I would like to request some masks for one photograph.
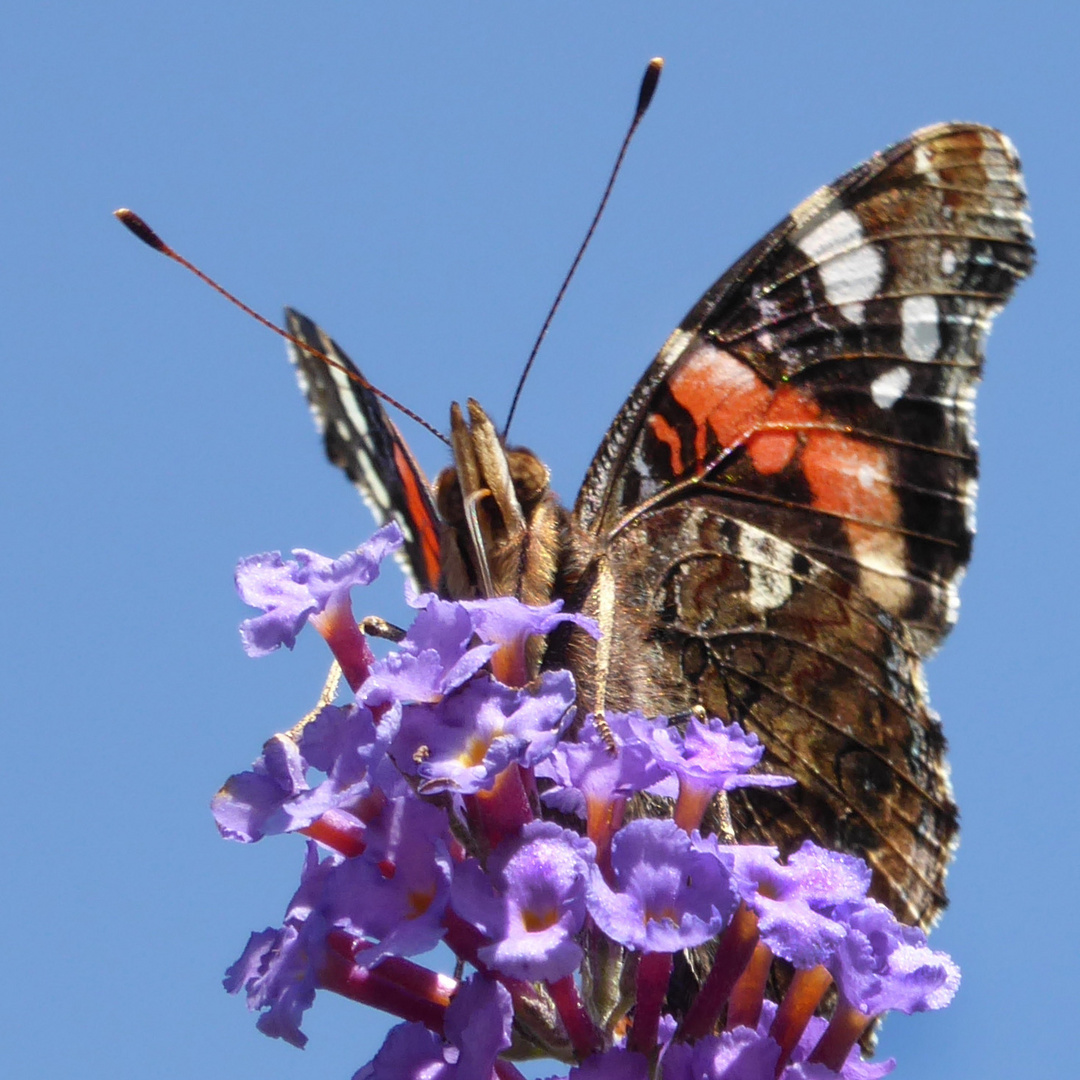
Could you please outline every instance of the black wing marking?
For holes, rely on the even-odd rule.
[[[439,525],[430,485],[395,424],[389,419],[379,400],[364,384],[291,343],[289,354],[323,440],[328,459],[347,474],[380,524],[395,521],[405,535],[399,561],[420,591],[435,590],[439,579]],[[360,372],[346,354],[313,321],[292,309],[285,310],[288,333],[355,373]]]

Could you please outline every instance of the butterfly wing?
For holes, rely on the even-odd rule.
[[[866,856],[875,870],[876,894],[910,922],[928,923],[945,904],[944,875],[957,828],[940,726],[927,705],[920,663],[956,619],[956,585],[970,554],[977,466],[971,407],[989,325],[1034,260],[1019,159],[1005,136],[985,127],[950,123],[922,130],[810,196],[713,286],[674,332],[619,414],[593,461],[575,508],[584,572],[575,601],[608,631],[596,650],[576,637],[568,653],[587,704],[675,713],[698,706],[742,723],[762,737],[769,769],[796,777],[795,789],[739,792],[731,807],[741,836],[791,848],[807,836]]]
[[[395,521],[405,536],[399,562],[421,592],[436,589],[440,571],[440,531],[429,483],[394,423],[390,420],[377,397],[362,383],[345,372],[360,373],[345,353],[309,318],[291,309],[285,310],[288,333],[342,366],[336,367],[290,343],[290,357],[324,443],[328,459],[347,474],[380,524]]]

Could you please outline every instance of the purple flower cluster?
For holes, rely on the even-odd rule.
[[[952,961],[869,897],[870,872],[860,860],[806,843],[784,862],[775,849],[727,843],[700,831],[707,806],[732,787],[787,785],[788,779],[755,771],[764,748],[736,725],[693,718],[684,727],[630,713],[574,723],[574,684],[567,671],[544,671],[521,686],[505,685],[491,673],[524,672],[527,641],[567,620],[596,635],[592,622],[552,606],[536,610],[509,598],[454,603],[429,595],[411,598],[416,620],[392,653],[375,660],[353,616],[349,590],[376,577],[380,560],[401,542],[390,525],[359,549],[335,561],[302,551],[293,562],[272,554],[243,561],[236,576],[243,599],[264,611],[241,627],[244,645],[253,656],[291,645],[307,621],[325,637],[354,694],[350,704],[326,706],[287,733],[272,736],[251,769],[228,779],[212,806],[223,836],[248,843],[273,833],[298,832],[309,838],[300,884],[280,927],[254,933],[224,982],[229,992],[244,992],[263,1032],[303,1047],[302,1018],[320,988],[390,1012],[404,1020],[353,1080],[512,1080],[521,1076],[511,1060],[547,1055],[569,1065],[569,1080],[825,1080],[874,1080],[893,1066],[863,1062],[856,1042],[882,1012],[933,1010],[949,1003],[960,979]],[[665,1011],[675,956],[711,942],[716,960],[688,1009],[676,1016]],[[442,941],[473,973],[459,982],[413,960]],[[632,799],[644,792],[666,798],[672,817],[623,820]],[[764,997],[774,959],[794,974],[778,1004]],[[821,1002],[832,986],[836,1002],[824,1017]]]

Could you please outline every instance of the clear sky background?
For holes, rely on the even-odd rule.
[[[0,19],[0,305],[4,319],[0,492],[6,555],[0,654],[4,757],[0,956],[0,1072],[21,1077],[344,1080],[374,1052],[389,1021],[325,995],[309,1015],[306,1052],[264,1038],[219,981],[252,929],[278,923],[297,876],[302,846],[291,838],[247,848],[219,841],[206,807],[213,790],[312,704],[326,665],[318,639],[257,663],[240,653],[231,568],[242,554],[297,545],[338,554],[372,531],[365,508],[325,460],[278,340],[132,238],[109,215],[119,205],[135,207],[172,243],[272,317],[288,302],[321,321],[379,384],[443,427],[450,399],[472,395],[503,416],[522,361],[590,216],[630,112],[644,62],[660,53],[668,67],[597,239],[555,324],[515,424],[515,438],[543,454],[568,502],[610,419],[671,328],[721,271],[810,191],[913,129],[938,120],[971,119],[1002,127],[1018,144],[1028,175],[1041,264],[996,325],[978,410],[984,470],[976,548],[959,626],[929,670],[933,702],[944,717],[964,826],[947,915],[933,940],[960,962],[966,980],[951,1010],[888,1023],[883,1044],[907,1078],[1066,1076],[1076,1068],[1078,831],[1077,606],[1078,481],[1078,27],[1069,5],[1042,3],[467,2],[211,2],[12,4]],[[403,619],[399,577],[390,567],[364,609]],[[441,445],[408,430],[431,474],[445,462]]]

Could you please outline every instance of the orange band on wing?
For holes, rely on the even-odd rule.
[[[771,475],[780,472],[789,464],[795,453],[798,445],[797,431],[820,420],[822,410],[809,397],[790,386],[785,385],[776,390],[765,414],[764,422],[771,426],[791,425],[791,431],[769,431],[756,434],[748,438],[748,451],[756,470],[763,475]]]
[[[772,390],[747,366],[730,354],[709,346],[703,346],[691,355],[671,377],[668,386],[673,398],[690,416],[696,428],[694,459],[700,469],[704,467],[708,447],[707,429],[711,429],[722,446],[729,447],[736,444],[745,433],[755,427],[764,416],[773,395]]]
[[[865,522],[893,525],[900,519],[899,502],[891,481],[887,454],[883,448],[838,432],[808,432],[801,456],[801,466],[814,497],[814,505],[827,512]]]
[[[435,588],[439,581],[441,569],[439,527],[430,512],[430,500],[424,498],[411,464],[396,443],[393,447],[394,460],[404,487],[407,514],[418,535],[422,551],[426,576],[425,586]]]
[[[657,413],[649,414],[648,421],[656,438],[667,445],[670,449],[671,461],[670,465],[672,476],[678,476],[682,471],[681,451],[682,445],[678,432],[664,417]]]
[[[694,422],[694,459],[698,472],[704,471],[710,456],[709,431],[727,451],[744,445],[754,470],[763,477],[780,473],[796,459],[809,488],[812,508],[841,518],[855,558],[864,567],[891,576],[901,572],[905,541],[897,529],[901,519],[901,507],[892,479],[888,451],[881,446],[841,431],[821,430],[831,421],[808,393],[786,383],[773,390],[750,366],[717,347],[702,343],[669,378],[668,391]],[[683,473],[684,448],[677,429],[656,412],[648,418],[654,435],[670,448],[673,476]]]

